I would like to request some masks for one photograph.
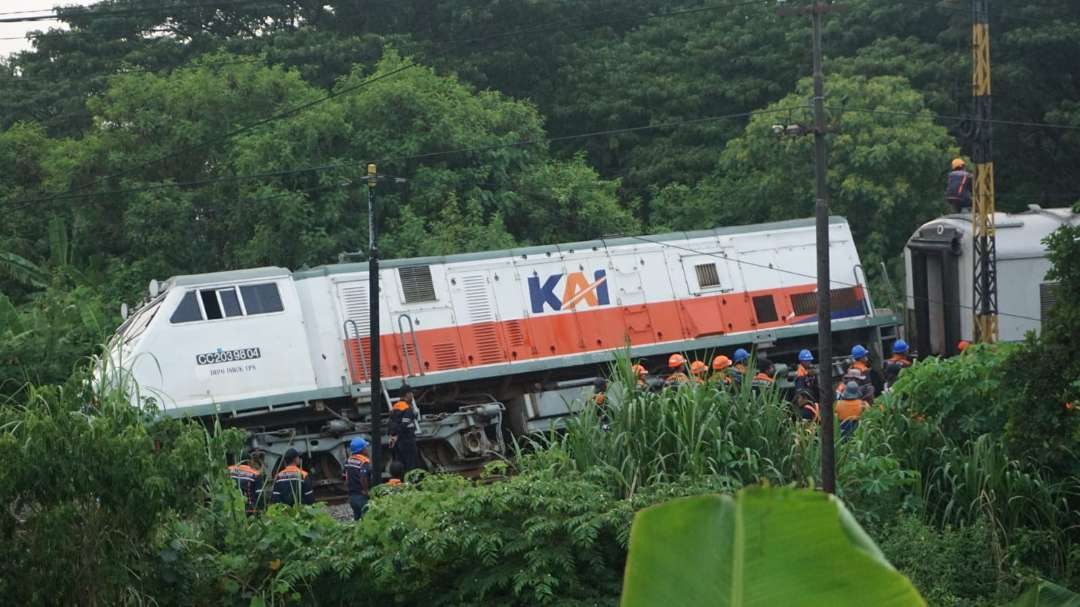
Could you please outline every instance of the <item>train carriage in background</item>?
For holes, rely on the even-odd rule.
[[[815,346],[817,332],[815,230],[811,219],[707,230],[384,262],[380,270],[380,345],[384,387],[391,392],[407,383],[418,390],[421,452],[432,467],[451,470],[474,467],[504,449],[504,430],[516,434],[549,428],[623,349],[658,373],[670,353],[754,347],[776,358]],[[274,267],[175,277],[151,289],[152,297],[117,330],[110,355],[168,415],[218,419],[251,431],[251,445],[280,456],[289,447],[299,448],[326,483],[333,483],[351,437],[367,434],[370,418],[368,265],[338,264],[293,272]],[[883,329],[887,339],[895,336],[896,316],[873,308],[847,221],[832,217],[830,224],[834,332],[839,348],[860,342],[880,349]]]
[[[922,225],[909,240],[905,252],[906,276],[906,313],[910,339],[921,356],[956,354],[959,340],[973,340],[973,286],[972,217],[970,213],[946,215]],[[1080,224],[1080,216],[1068,208],[1044,209],[1030,204],[1028,211],[1016,214],[995,213],[998,298],[998,332],[1000,341],[1020,341],[1028,331],[1039,332],[1043,318],[1054,302],[1054,287],[1044,279],[1050,267],[1043,239],[1062,226]]]

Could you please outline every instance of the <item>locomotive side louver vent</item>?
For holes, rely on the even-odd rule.
[[[340,289],[341,298],[346,320],[354,321],[361,335],[367,336],[369,325],[369,303],[366,285],[359,283],[346,286],[342,285]]]
[[[834,312],[850,310],[861,305],[855,288],[832,289],[830,296],[831,307]],[[798,316],[817,314],[817,291],[804,293],[792,294],[790,298],[794,314]]]
[[[506,333],[511,346],[520,347],[525,345],[524,331],[521,322],[517,320],[510,320],[505,323]]]
[[[453,343],[437,343],[433,345],[436,367],[438,370],[453,369],[461,366],[460,356],[458,350],[457,345]]]
[[[462,282],[466,298],[466,307],[474,336],[476,349],[475,356],[481,363],[492,363],[501,362],[504,358],[499,342],[495,321],[495,315],[491,305],[487,283],[484,275],[463,276]]]
[[[398,272],[403,291],[405,303],[409,304],[425,302],[432,302],[437,300],[434,288],[430,267],[426,266],[408,266],[399,268]]]
[[[718,274],[717,268],[715,263],[708,263],[695,266],[695,270],[699,287],[704,288],[720,286],[720,280]]]
[[[343,284],[339,286],[339,294],[345,321],[343,327],[346,334],[346,351],[349,367],[355,381],[368,381],[371,359],[371,345],[369,336],[369,303],[366,284],[361,282]]]
[[[1058,282],[1040,283],[1039,293],[1040,297],[1040,320],[1046,319],[1052,307],[1056,304],[1058,289]]]

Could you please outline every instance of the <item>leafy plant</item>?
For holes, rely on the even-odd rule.
[[[910,582],[888,564],[883,555],[837,499],[818,492],[759,487],[744,489],[735,496],[702,496],[670,502],[638,512],[634,523],[621,603],[625,607],[661,605],[888,605],[926,605]]]

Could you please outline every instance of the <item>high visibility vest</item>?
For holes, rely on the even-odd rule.
[[[859,419],[864,409],[868,406],[866,402],[860,399],[843,399],[837,401],[835,405],[835,411],[837,419],[842,422],[854,419],[855,420]]]

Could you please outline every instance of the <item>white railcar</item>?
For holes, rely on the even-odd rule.
[[[920,356],[956,354],[958,341],[974,339],[972,219],[969,213],[947,215],[924,224],[913,235],[905,248],[907,325]],[[1045,314],[1053,302],[1053,286],[1044,279],[1050,266],[1042,239],[1064,225],[1077,225],[1080,217],[1069,208],[1044,209],[1032,204],[1027,212],[1015,214],[995,213],[997,263],[999,340],[1020,341],[1028,331],[1038,332]]]
[[[384,262],[380,270],[381,360],[385,388],[394,391],[407,382],[421,394],[421,448],[430,465],[447,468],[473,465],[501,449],[503,424],[517,433],[539,428],[567,412],[564,399],[576,396],[623,348],[658,372],[670,353],[754,346],[775,356],[813,346],[817,332],[815,232],[812,219],[766,224]],[[119,328],[111,347],[112,357],[168,415],[218,418],[251,429],[253,445],[279,454],[292,445],[325,462],[325,476],[332,476],[350,437],[367,432],[370,346],[367,264],[337,264],[293,272],[274,267],[174,277]],[[897,317],[873,310],[847,221],[834,217],[830,224],[833,322],[840,347],[859,342],[880,346],[881,327],[894,328]]]

